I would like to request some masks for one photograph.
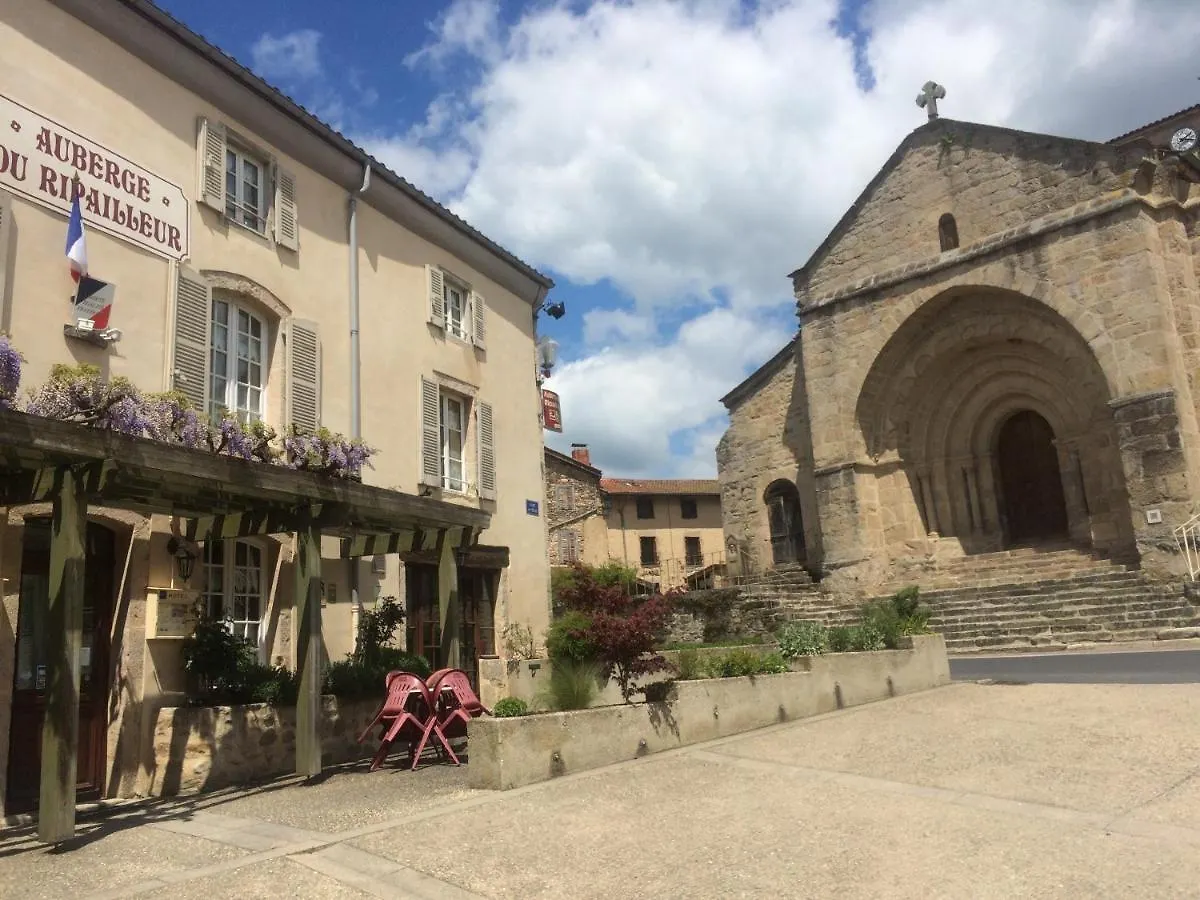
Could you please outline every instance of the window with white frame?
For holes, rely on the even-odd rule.
[[[209,415],[217,420],[224,411],[229,411],[245,422],[262,420],[264,411],[266,324],[262,318],[232,302],[214,297],[212,305],[211,344],[210,356],[211,382],[209,396]]]
[[[470,335],[468,291],[460,285],[446,278],[445,283],[445,304],[446,326],[448,333],[462,340],[469,340]]]
[[[443,391],[441,398],[442,488],[448,491],[465,492],[467,488],[467,479],[464,454],[467,417],[467,399]]]
[[[260,233],[265,233],[268,213],[266,174],[268,167],[264,161],[230,143],[226,147],[226,183],[225,196],[227,217],[237,223]]]
[[[206,542],[203,549],[204,604],[209,616],[216,619],[224,619],[233,634],[246,640],[257,647],[261,639],[264,590],[264,550],[258,545],[249,541],[229,539]]]

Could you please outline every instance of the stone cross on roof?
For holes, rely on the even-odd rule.
[[[941,85],[933,81],[927,81],[924,85],[921,92],[916,99],[916,106],[927,109],[929,122],[938,118],[937,101],[946,97],[946,89]]]

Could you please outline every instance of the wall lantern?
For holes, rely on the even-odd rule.
[[[549,378],[557,359],[558,342],[548,337],[542,337],[537,343],[537,359],[543,378]]]
[[[193,571],[196,554],[178,538],[173,536],[169,539],[166,549],[175,559],[180,578],[185,582],[189,581]]]

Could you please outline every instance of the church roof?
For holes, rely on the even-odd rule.
[[[765,381],[780,368],[785,361],[791,357],[798,339],[798,335],[792,338],[783,348],[725,395],[721,400],[722,404],[729,409],[741,402],[763,385]]]
[[[1109,140],[1108,143],[1113,144],[1128,142],[1156,129],[1164,124],[1185,116],[1200,116],[1200,103],[1153,121]]]

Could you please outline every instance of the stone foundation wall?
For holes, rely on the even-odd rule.
[[[147,793],[155,797],[209,790],[261,780],[295,771],[295,708],[256,704],[232,707],[166,707],[159,710],[153,733],[153,764]],[[322,700],[320,727],[323,766],[369,757],[378,747],[373,735],[360,745],[354,741],[379,707],[379,699],[344,701],[326,695]]]

